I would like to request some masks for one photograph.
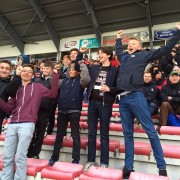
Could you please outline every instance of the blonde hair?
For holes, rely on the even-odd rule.
[[[138,37],[132,36],[128,38],[128,43],[130,40],[134,40],[138,41],[140,46],[142,47],[142,42]]]

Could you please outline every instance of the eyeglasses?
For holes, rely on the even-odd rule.
[[[29,70],[23,70],[20,72],[25,73],[32,74],[33,72]]]

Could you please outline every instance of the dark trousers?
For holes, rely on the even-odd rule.
[[[88,115],[88,162],[95,162],[96,152],[96,139],[97,131],[98,117],[100,120],[100,134],[101,148],[101,152],[100,163],[108,165],[109,163],[109,129],[110,119],[112,115],[112,106],[103,106],[103,103],[98,101],[91,101],[89,102]]]
[[[45,109],[41,108],[39,108],[38,115],[38,121],[36,122],[35,129],[32,140],[29,147],[27,156],[29,157],[38,156],[41,150],[41,149],[43,142],[44,136],[46,129],[48,120],[50,113],[50,112]]]
[[[2,126],[4,119],[4,115],[0,115],[0,135],[2,131]]]
[[[66,129],[67,129],[68,122],[70,122],[71,128],[71,132],[73,140],[73,149],[72,156],[73,162],[79,163],[80,157],[80,134],[79,129],[80,113],[71,113],[67,114],[59,113],[58,116],[57,127],[57,131],[55,143],[53,153],[51,158],[55,161],[57,161],[59,160],[59,156],[60,150],[62,146],[64,134],[66,133]]]
[[[160,107],[160,125],[165,126],[167,125],[167,122],[168,114],[172,113],[176,114],[180,114],[180,105],[176,106],[171,106],[170,103],[166,102],[163,102]]]
[[[53,132],[54,125],[55,121],[55,113],[57,105],[57,103],[53,104],[52,112],[49,117],[49,120],[47,128],[47,134],[52,134]]]

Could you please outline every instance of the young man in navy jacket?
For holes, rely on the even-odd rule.
[[[147,102],[142,91],[143,83],[144,85],[143,77],[144,71],[147,64],[151,61],[159,58],[171,51],[180,38],[180,23],[177,23],[177,31],[167,43],[164,47],[151,51],[141,51],[142,47],[142,43],[138,38],[134,37],[129,39],[128,46],[128,52],[124,54],[122,47],[122,41],[121,37],[123,33],[122,29],[117,33],[116,48],[116,53],[121,65],[119,69],[119,72],[117,80],[117,88],[121,90],[120,99],[120,108],[121,120],[123,128],[124,133],[125,145],[125,166],[123,170],[123,178],[129,178],[130,174],[133,170],[134,148],[133,132],[134,126],[134,117],[137,117],[148,136],[150,140],[159,171],[159,175],[163,176],[167,176],[166,166],[160,141],[154,128],[154,125],[151,119],[150,113],[148,107]]]

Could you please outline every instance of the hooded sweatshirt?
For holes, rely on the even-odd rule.
[[[29,64],[30,63],[30,59],[28,55],[27,55],[22,54],[17,57],[20,58],[23,60],[22,65],[25,64]]]
[[[12,116],[11,123],[33,122],[35,123],[37,120],[37,115],[41,101],[42,98],[54,98],[57,96],[58,92],[58,86],[59,74],[55,74],[54,72],[52,82],[52,88],[51,90],[39,83],[30,83],[25,86],[20,86],[16,95],[16,98],[11,98],[6,104],[1,98],[0,101],[0,109],[6,112],[7,113],[11,113],[12,111]]]

